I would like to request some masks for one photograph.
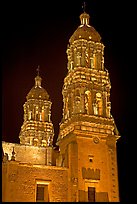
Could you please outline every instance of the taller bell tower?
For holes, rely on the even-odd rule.
[[[93,202],[102,201],[119,201],[118,177],[117,164],[117,156],[116,143],[118,138],[120,137],[113,118],[111,114],[111,110],[110,93],[111,85],[108,71],[104,66],[104,46],[101,41],[101,37],[99,34],[89,23],[90,16],[84,11],[80,16],[81,23],[71,37],[70,37],[67,49],[68,64],[67,65],[68,73],[64,80],[64,83],[62,91],[63,97],[63,117],[60,126],[60,131],[57,143],[60,149],[60,153],[62,157],[62,165],[68,167],[69,171],[68,190],[69,190],[68,201],[95,201]]]

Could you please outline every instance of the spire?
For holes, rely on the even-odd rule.
[[[40,69],[39,70],[40,65],[39,64],[36,70],[37,72],[37,76],[35,78],[35,87],[41,87],[41,83],[42,79],[39,75]]]

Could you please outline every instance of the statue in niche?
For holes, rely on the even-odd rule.
[[[91,94],[90,91],[86,91],[85,94],[85,109],[87,114],[89,114],[90,113],[89,108],[90,94]]]
[[[76,91],[75,100],[75,104],[76,112],[80,112],[81,108],[80,107],[80,100],[81,102],[80,95],[78,88]]]
[[[80,96],[76,96],[75,100],[77,111],[78,113],[80,110]]]
[[[88,115],[88,99],[86,94],[85,96],[85,106],[86,112]]]
[[[111,113],[110,115],[111,109],[111,103],[109,102],[107,102],[107,106],[106,111],[107,117],[109,117],[110,119]]]

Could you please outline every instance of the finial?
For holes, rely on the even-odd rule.
[[[15,153],[14,148],[13,146],[12,156],[11,157],[11,161],[15,161]]]
[[[38,65],[37,70],[36,68],[37,74],[39,76],[40,69],[40,65]]]
[[[40,68],[39,70],[40,65],[39,64],[36,70],[37,72],[37,76],[35,78],[35,87],[41,87],[41,80],[42,80],[40,76],[39,77]]]
[[[85,12],[86,6],[86,2],[84,0],[82,7],[84,14]]]

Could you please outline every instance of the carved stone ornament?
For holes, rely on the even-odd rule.
[[[98,137],[94,137],[93,140],[94,143],[97,144],[99,143],[99,138]]]
[[[72,182],[75,184],[79,183],[78,182],[78,178],[72,177]]]
[[[94,168],[90,169],[92,168],[87,168],[87,169],[84,167],[82,167],[82,175],[83,179],[89,179],[96,180],[100,180],[100,169],[92,169]]]

